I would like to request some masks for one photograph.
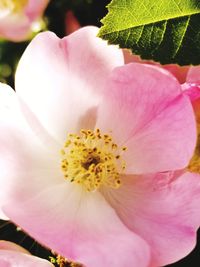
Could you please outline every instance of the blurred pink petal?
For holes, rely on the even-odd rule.
[[[21,41],[25,40],[30,37],[29,36],[31,32],[31,28],[34,22],[36,22],[42,15],[49,1],[50,0],[29,0],[25,1],[9,1],[8,3],[4,3],[0,4],[0,38],[3,38],[8,39],[14,41]],[[8,6],[3,6],[6,4]]]
[[[22,247],[12,242],[3,240],[0,240],[0,250],[6,250],[15,251],[27,254],[30,254],[29,251]]]
[[[36,191],[44,187],[48,186],[50,179],[59,182],[59,163],[56,163],[56,155],[54,152],[54,141],[51,142],[51,138],[45,140],[49,143],[51,150],[44,143],[41,143],[36,135],[31,130],[21,112],[16,94],[10,87],[4,84],[0,84],[0,133],[1,131],[0,140],[0,149],[2,157],[0,161],[0,170],[1,168],[0,182],[4,184],[4,190],[1,191],[0,198],[0,202],[3,203],[12,188],[13,180],[18,179],[17,183],[20,185],[16,193],[22,199],[31,196],[34,187]],[[32,189],[28,191],[24,187],[27,180],[27,172],[30,179]],[[48,176],[48,180],[38,178],[40,173],[46,174]],[[41,138],[41,133],[37,133]],[[59,152],[57,159],[59,162]],[[37,183],[33,181],[39,179]],[[53,160],[51,155],[51,154],[53,154]],[[59,150],[59,147],[55,148]],[[46,156],[48,153],[48,159]]]
[[[30,255],[28,251],[27,251],[21,247],[11,242],[7,241],[0,241],[0,266],[3,267],[37,267],[54,267],[51,263],[46,260]]]

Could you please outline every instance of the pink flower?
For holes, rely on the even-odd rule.
[[[53,267],[53,265],[49,262],[45,260],[31,255],[28,251],[21,247],[11,242],[7,241],[0,241],[0,266],[3,267],[15,267],[19,266],[26,267]]]
[[[49,0],[4,0],[0,2],[0,38],[8,39],[14,41],[21,41],[26,40],[29,36],[31,32],[31,28],[34,22],[36,22],[41,16],[49,1]]]
[[[6,85],[1,86],[0,95],[0,133],[1,202],[4,213],[12,220],[39,241],[65,257],[81,263],[88,267],[128,267],[132,266],[153,267],[165,265],[183,257],[194,248],[196,240],[196,231],[200,223],[199,203],[200,199],[200,180],[198,175],[176,170],[186,167],[193,153],[196,140],[196,129],[195,120],[191,104],[187,96],[183,95],[180,84],[170,73],[156,66],[136,63],[124,65],[122,52],[116,46],[110,46],[96,36],[98,29],[94,27],[85,27],[60,40],[51,32],[39,34],[30,44],[21,59],[16,74],[16,93]]]

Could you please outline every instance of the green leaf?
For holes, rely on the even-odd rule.
[[[181,65],[186,65],[191,64],[195,65],[200,64],[200,0],[113,0],[108,6],[108,14],[102,20],[103,25],[100,30],[98,36],[109,41],[110,44],[119,44],[121,48],[127,48],[131,49],[133,53],[138,54],[144,59],[152,59],[161,62],[162,64],[173,63],[177,63]]]

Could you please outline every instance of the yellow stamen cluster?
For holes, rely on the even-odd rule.
[[[121,157],[121,153],[127,149],[124,147],[119,148],[117,144],[113,142],[112,137],[108,134],[102,134],[98,128],[94,131],[88,130],[81,130],[79,135],[77,134],[69,134],[67,139],[64,145],[64,149],[61,150],[62,158],[61,166],[64,173],[65,178],[71,181],[81,185],[88,191],[94,191],[98,189],[101,185],[105,185],[113,188],[117,188],[121,185],[120,174],[125,168],[125,164]]]
[[[56,256],[55,254],[55,257],[50,256],[50,262],[54,264],[55,266],[60,267],[82,267],[82,265],[78,263],[72,262],[69,260],[61,256],[62,255],[58,255]]]
[[[3,9],[1,10],[6,9],[7,11],[7,9],[13,12],[18,12],[24,8],[27,4],[28,1],[26,0],[0,0],[0,9]]]

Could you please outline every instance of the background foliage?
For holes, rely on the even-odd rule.
[[[121,48],[129,48],[135,53],[140,55],[144,59],[151,59],[159,62],[163,64],[177,63],[180,65],[187,65],[191,64],[196,65],[200,64],[200,4],[199,0],[160,0],[159,2],[154,0],[112,0],[108,7],[108,15],[101,21],[104,25],[101,29],[99,35],[106,40],[113,44],[119,44]]]

